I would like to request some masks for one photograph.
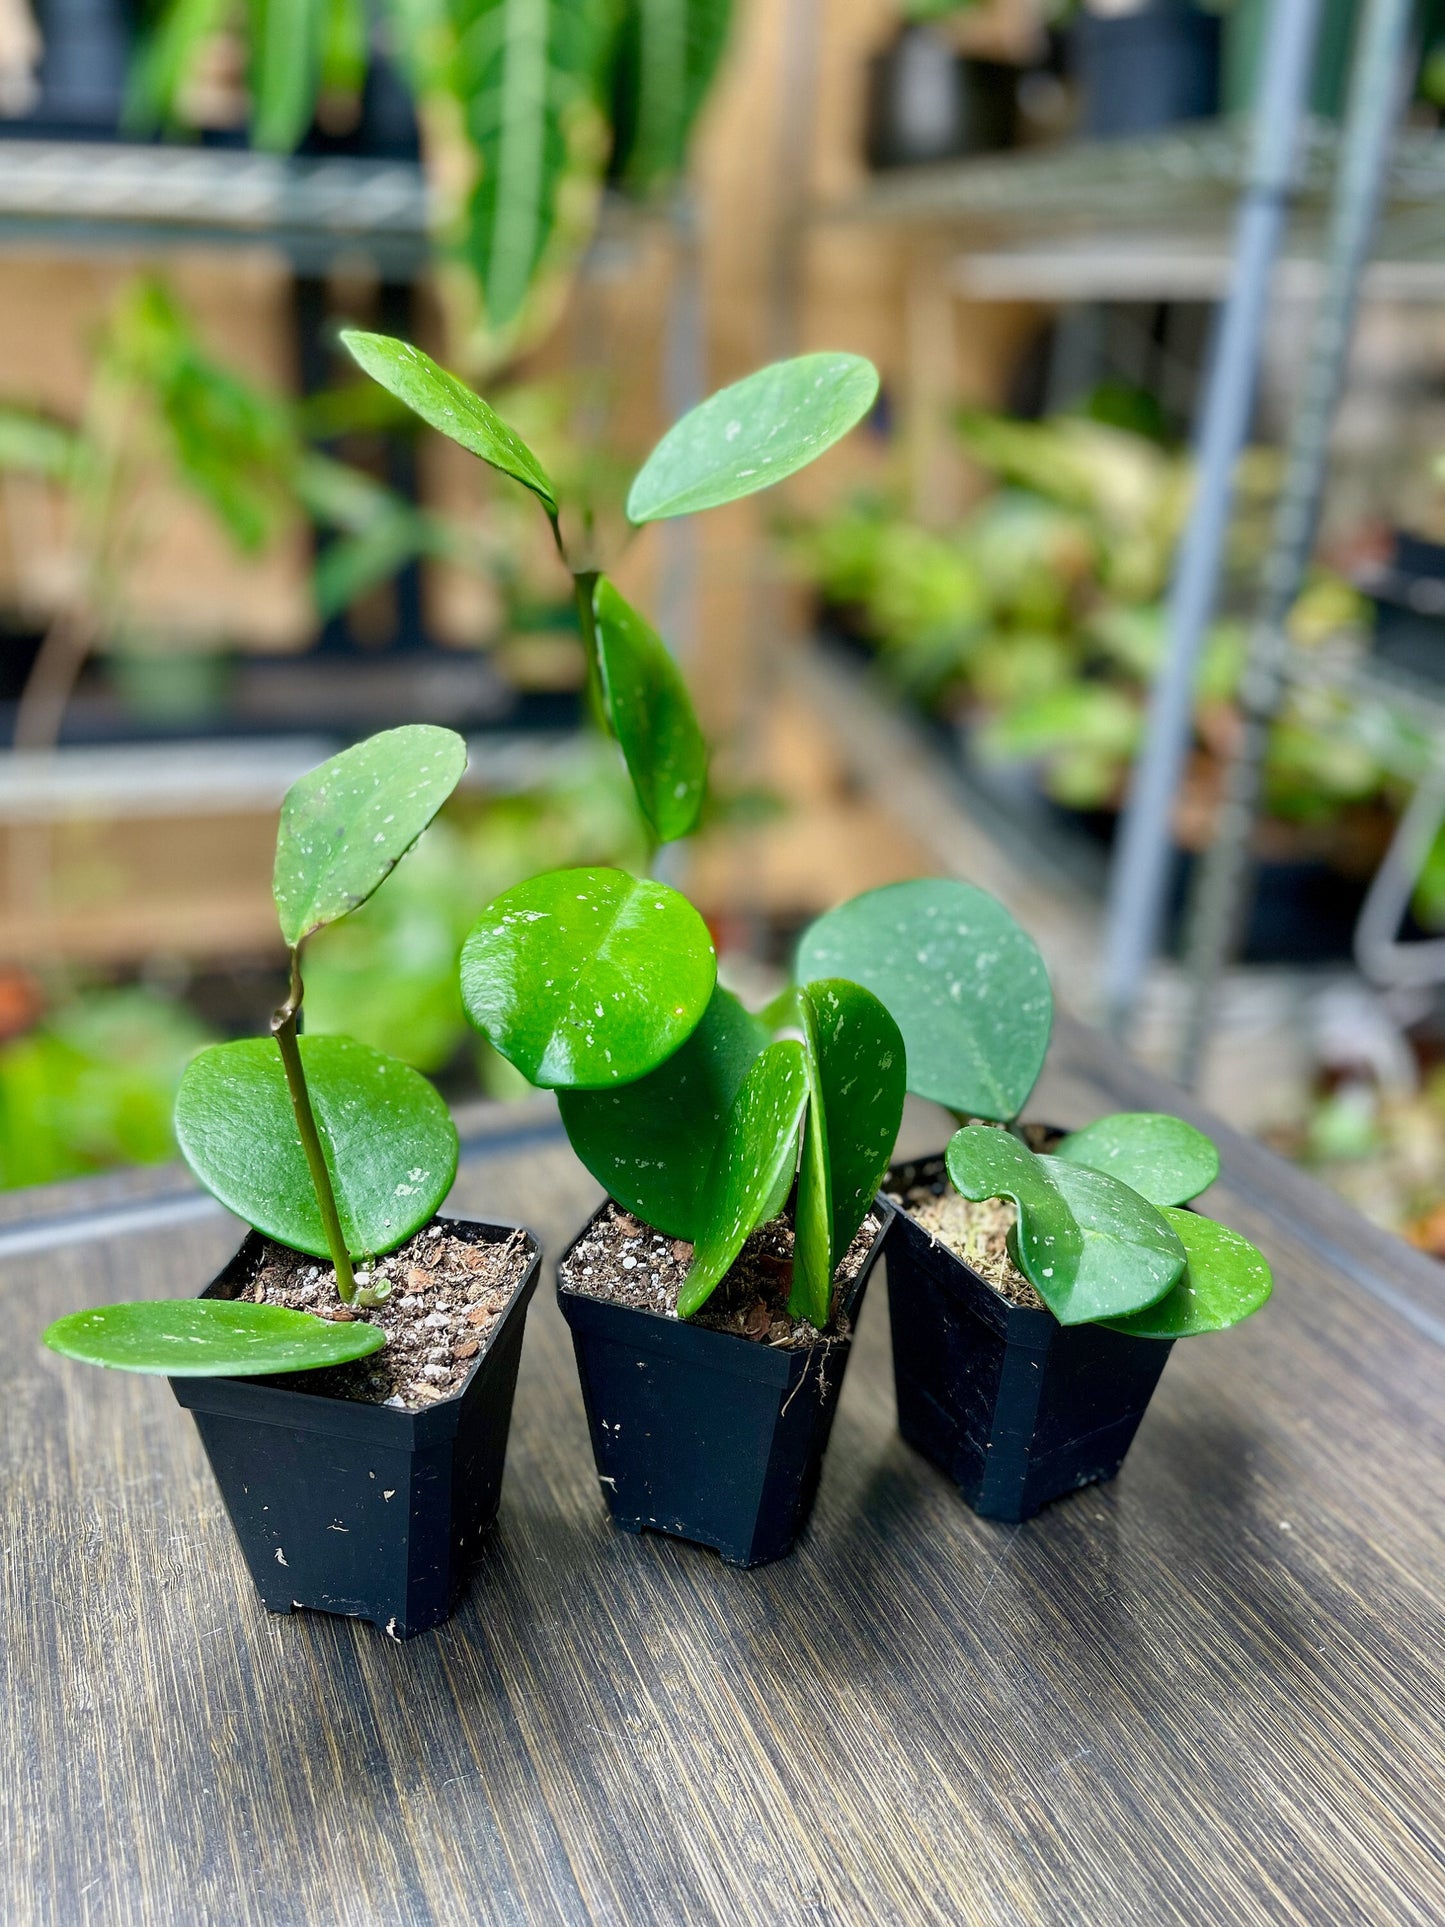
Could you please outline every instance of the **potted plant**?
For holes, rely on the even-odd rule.
[[[574,1337],[600,1479],[617,1523],[708,1543],[734,1564],[755,1565],[789,1550],[810,1509],[859,1305],[884,1227],[873,1196],[890,1157],[905,1094],[902,1043],[892,1019],[868,990],[833,979],[808,982],[760,1019],[717,984],[714,952],[698,914],[675,891],[612,869],[550,872],[504,893],[485,909],[462,950],[462,993],[470,1019],[534,1085],[555,1089],[573,1148],[612,1194],[561,1259],[558,1296]],[[482,400],[414,348],[380,336],[344,336],[358,362],[421,417],[533,492],[574,580],[595,713],[620,747],[655,848],[690,833],[706,790],[707,750],[682,678],[660,638],[591,560],[572,557],[556,489],[535,456]],[[819,354],[773,365],[716,394],[673,426],[632,481],[626,508],[633,526],[736,500],[796,471],[854,426],[876,395],[877,373],[859,357]]]
[[[182,1151],[198,1181],[253,1227],[236,1254],[197,1299],[127,1303],[77,1311],[51,1325],[44,1341],[60,1354],[117,1369],[164,1374],[194,1418],[260,1595],[273,1612],[303,1607],[367,1618],[402,1639],[444,1620],[497,1506],[524,1319],[541,1257],[534,1239],[512,1227],[437,1217],[457,1170],[457,1133],[433,1086],[408,1066],[343,1036],[301,1036],[304,949],[309,939],[368,899],[440,808],[465,768],[465,744],[449,729],[407,725],[370,738],[305,775],[286,793],[278,837],[273,891],[289,956],[289,994],[271,1019],[270,1036],[207,1046],[192,1059],[179,1085],[174,1122]]]
[[[899,1421],[903,1436],[942,1468],[983,1516],[1019,1521],[1076,1486],[1113,1476],[1125,1455],[1175,1339],[1226,1328],[1258,1309],[1271,1292],[1270,1270],[1259,1252],[1235,1232],[1181,1207],[1213,1183],[1219,1162],[1211,1141],[1180,1118],[1131,1112],[1101,1119],[1072,1135],[1018,1122],[1046,1055],[1053,1004],[1044,964],[1031,940],[994,898],[962,882],[923,879],[868,892],[818,919],[801,939],[798,973],[841,973],[872,990],[894,1016],[904,1039],[911,1090],[952,1110],[962,1125],[943,1155],[896,1166],[886,1181],[896,1216],[888,1235],[888,1276]]]

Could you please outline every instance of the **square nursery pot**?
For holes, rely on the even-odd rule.
[[[714,1548],[731,1566],[754,1567],[788,1554],[811,1512],[859,1311],[887,1226],[886,1212],[875,1204],[881,1227],[858,1272],[842,1293],[836,1317],[847,1329],[804,1350],[785,1350],[683,1320],[585,1295],[558,1282],[558,1305],[571,1328],[598,1473],[615,1524],[630,1533],[653,1530]],[[609,1208],[605,1201],[563,1255],[563,1265]]]
[[[1063,1326],[1047,1311],[1012,1304],[952,1251],[934,1240],[900,1206],[888,1231],[887,1274],[899,1429],[905,1440],[945,1472],[980,1516],[1014,1522],[1030,1517],[1050,1501],[1077,1488],[1115,1475],[1124,1459],[1171,1349],[1170,1342],[1127,1336],[1095,1325]],[[918,1185],[946,1183],[944,1159],[940,1156],[893,1167],[885,1181],[888,1192],[901,1194]]]
[[[366,1619],[403,1640],[446,1620],[498,1509],[509,1425],[528,1303],[537,1283],[541,1248],[527,1235],[531,1256],[526,1272],[459,1390],[418,1412],[307,1391],[302,1374],[255,1378],[171,1378],[177,1401],[191,1411],[258,1592],[268,1610],[283,1614],[300,1607]],[[266,1243],[254,1230],[202,1296],[235,1298],[256,1273]],[[453,1235],[476,1242],[500,1241],[514,1234],[513,1227],[437,1218]]]

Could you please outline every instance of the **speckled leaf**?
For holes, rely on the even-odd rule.
[[[975,1202],[1008,1197],[1018,1206],[1017,1262],[1052,1308],[1056,1296],[1065,1299],[1077,1276],[1083,1256],[1083,1234],[1057,1184],[1043,1161],[1010,1133],[979,1124],[957,1131],[948,1147],[946,1160],[949,1178],[962,1196]]]
[[[820,456],[864,417],[879,390],[877,370],[864,357],[843,353],[816,353],[773,364],[714,394],[678,421],[657,444],[631,485],[625,512],[635,525],[722,505],[779,482]]]
[[[123,1303],[71,1314],[53,1323],[43,1335],[45,1344],[58,1353],[80,1361],[127,1371],[192,1377],[270,1375],[343,1364],[373,1353],[386,1343],[383,1330],[368,1321],[334,1322],[282,1307],[221,1300],[195,1299]]]
[[[407,1065],[346,1037],[302,1036],[300,1052],[348,1250],[356,1259],[391,1250],[430,1219],[454,1182],[458,1150],[456,1131],[443,1101],[426,1079]],[[174,1112],[181,1152],[198,1180],[228,1208],[267,1235],[318,1258],[328,1258],[328,1244],[297,1128],[278,1046],[268,1037],[210,1046],[192,1060],[181,1079]]]
[[[1188,1268],[1171,1290],[1155,1304],[1129,1316],[1104,1320],[1111,1329],[1139,1337],[1169,1340],[1226,1329],[1257,1311],[1272,1294],[1271,1269],[1258,1249],[1238,1233],[1196,1213],[1168,1207],[1162,1213],[1180,1238],[1186,1253]]]
[[[341,331],[341,340],[361,368],[427,424],[532,491],[554,517],[559,505],[554,485],[531,450],[483,399],[416,346],[394,337],[349,329]]]
[[[810,1106],[799,1179],[792,1311],[824,1330],[831,1308],[832,1278],[870,1206],[891,1160],[901,1120],[906,1087],[905,1050],[899,1029],[881,1002],[863,987],[841,979],[809,983],[799,997],[806,1031],[810,1074]]]
[[[836,976],[864,985],[880,999],[899,1026],[906,1047],[909,1089],[960,1114],[1008,1122],[1018,1114],[1041,1070],[1051,1028],[1052,1000],[1046,971],[1034,943],[999,903],[976,887],[948,880],[926,879],[885,886],[862,894],[813,922],[801,940],[795,974],[799,981]]]
[[[808,1102],[809,1082],[802,1045],[791,1039],[769,1045],[752,1064],[734,1101],[708,1177],[704,1198],[703,1219],[691,1266],[678,1296],[679,1315],[689,1317],[701,1307],[735,1260],[746,1238],[762,1221],[796,1164],[798,1135]]]
[[[716,978],[716,958],[704,922],[685,898],[662,884],[603,867],[549,872],[506,891],[488,906],[466,940],[461,959],[462,995],[469,1017],[503,1055],[533,1083],[546,1088],[601,1089],[630,1082],[654,1069],[687,1039],[708,1005]]]
[[[769,1041],[766,1030],[731,993],[717,985],[698,1025],[686,1040],[656,1071],[617,1089],[559,1092],[559,1109],[573,1148],[584,1165],[623,1207],[668,1236],[693,1241],[698,1237],[703,1188],[728,1112],[750,1065]]]
[[[381,732],[328,760],[296,781],[283,800],[273,878],[273,890],[285,942],[293,947],[366,901],[428,825],[461,778],[467,760],[464,740],[452,730],[428,725],[408,725]]]
[[[593,602],[599,668],[612,731],[622,751],[640,808],[661,844],[688,835],[696,825],[706,788],[707,749],[683,676],[659,636],[625,600],[607,577],[598,577]]]
[[[1165,1113],[1121,1113],[1102,1118],[1064,1139],[1053,1154],[1064,1161],[1102,1171],[1134,1189],[1157,1207],[1181,1205],[1207,1189],[1219,1175],[1219,1154],[1211,1140],[1186,1121]]]

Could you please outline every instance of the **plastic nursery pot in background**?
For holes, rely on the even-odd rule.
[[[314,1372],[268,1378],[172,1377],[178,1403],[191,1410],[258,1593],[269,1610],[283,1614],[302,1608],[364,1618],[403,1640],[446,1620],[497,1514],[514,1391],[528,1305],[538,1279],[540,1248],[523,1232],[526,1268],[462,1384],[454,1393],[415,1411],[317,1390]],[[239,1300],[263,1261],[267,1243],[254,1231],[201,1297]],[[516,1228],[440,1218],[433,1220],[457,1239],[477,1245],[518,1238]],[[365,1360],[345,1369],[365,1372]]]
[[[611,1208],[604,1203],[560,1260],[558,1298],[572,1334],[600,1483],[616,1525],[629,1532],[656,1531],[714,1548],[731,1565],[753,1567],[788,1554],[811,1514],[852,1340],[870,1275],[882,1246],[887,1218],[875,1205],[880,1226],[855,1276],[844,1286],[828,1334],[797,1350],[775,1347],[736,1334],[585,1295],[563,1283],[569,1261]]]
[[[888,1232],[886,1264],[899,1428],[904,1439],[940,1468],[981,1516],[1020,1522],[1066,1492],[1117,1474],[1172,1349],[1168,1341],[1134,1337],[1094,1324],[1063,1326],[1048,1310],[1015,1304],[902,1210],[896,1210]],[[894,1166],[885,1185],[896,1196],[926,1186],[941,1195],[948,1185],[943,1156]]]

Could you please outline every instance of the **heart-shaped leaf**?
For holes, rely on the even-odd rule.
[[[897,1025],[879,1000],[863,987],[841,979],[808,983],[799,996],[806,1031],[810,1078],[810,1110],[799,1176],[792,1310],[824,1330],[830,1315],[833,1277],[874,1198],[890,1162],[901,1120],[906,1087],[905,1050]]]
[[[1064,1161],[1102,1171],[1132,1188],[1158,1207],[1181,1205],[1207,1189],[1219,1175],[1219,1154],[1213,1142],[1186,1121],[1165,1113],[1121,1113],[1102,1118],[1064,1139],[1052,1154]]]
[[[640,808],[662,844],[687,835],[696,825],[706,786],[707,748],[682,674],[658,635],[618,592],[608,578],[599,575],[594,589],[593,609],[599,668],[612,730],[623,754]]]
[[[1020,1268],[1062,1324],[1078,1324],[1126,1314],[1157,1302],[1177,1280],[1185,1264],[1184,1246],[1159,1211],[1127,1187],[1101,1173],[1034,1154],[1009,1133],[977,1125],[956,1133],[946,1155],[950,1178],[963,1196],[975,1200],[1012,1197],[1020,1213],[1013,1247]]]
[[[463,774],[467,759],[464,739],[449,729],[427,725],[407,725],[379,733],[332,758],[295,781],[283,800],[273,879],[273,891],[285,940],[291,948],[359,906],[373,893],[432,820]]]
[[[724,504],[784,480],[830,448],[868,412],[878,392],[878,371],[863,357],[845,353],[815,353],[772,364],[716,393],[679,420],[657,444],[632,483],[625,510],[635,526]]]
[[[373,1353],[386,1343],[382,1329],[363,1319],[337,1323],[283,1307],[222,1300],[198,1299],[123,1303],[71,1314],[53,1323],[43,1335],[45,1344],[58,1353],[80,1361],[127,1371],[192,1377],[270,1375],[343,1364]]]
[[[458,1136],[445,1104],[427,1080],[409,1067],[347,1037],[303,1035],[298,1044],[348,1252],[357,1259],[395,1248],[430,1219],[455,1181]],[[279,1048],[273,1039],[254,1038],[208,1047],[191,1060],[181,1080],[175,1107],[176,1133],[183,1156],[200,1182],[229,1209],[267,1235],[318,1258],[330,1257],[325,1231],[298,1132]]]
[[[508,890],[488,906],[466,940],[461,959],[462,996],[470,1019],[529,1081],[544,1088],[600,1089],[630,1082],[654,1069],[690,1035],[708,1005],[716,977],[716,957],[704,922],[684,897],[664,885],[606,868],[552,871]]]
[[[1105,1320],[1110,1329],[1141,1337],[1168,1340],[1226,1329],[1257,1311],[1272,1294],[1271,1270],[1260,1251],[1238,1233],[1196,1213],[1168,1207],[1162,1213],[1180,1238],[1187,1256],[1187,1270],[1169,1292],[1156,1303],[1129,1316]]]
[[[554,518],[559,510],[554,485],[531,450],[483,399],[418,348],[397,338],[348,328],[339,337],[357,363],[368,375],[430,426],[532,491]]]
[[[628,1211],[667,1236],[695,1241],[701,1228],[700,1208],[707,1175],[731,1105],[751,1064],[768,1042],[767,1033],[731,993],[717,985],[699,1023],[683,1044],[655,1070],[630,1084],[607,1090],[563,1090],[558,1104],[572,1147],[584,1165]]]
[[[700,1308],[732,1265],[749,1234],[762,1222],[796,1166],[798,1135],[808,1102],[809,1082],[802,1045],[791,1039],[770,1045],[754,1061],[737,1093],[708,1175],[703,1202],[702,1222],[691,1266],[678,1295],[678,1315],[689,1318]]]
[[[801,938],[795,974],[800,981],[837,976],[863,985],[882,1001],[901,1031],[906,1046],[909,1089],[962,1115],[1008,1122],[1018,1115],[1042,1067],[1052,1023],[1052,999],[1045,967],[1034,943],[997,901],[976,887],[948,880],[926,879],[889,885],[864,893],[816,920]]]

